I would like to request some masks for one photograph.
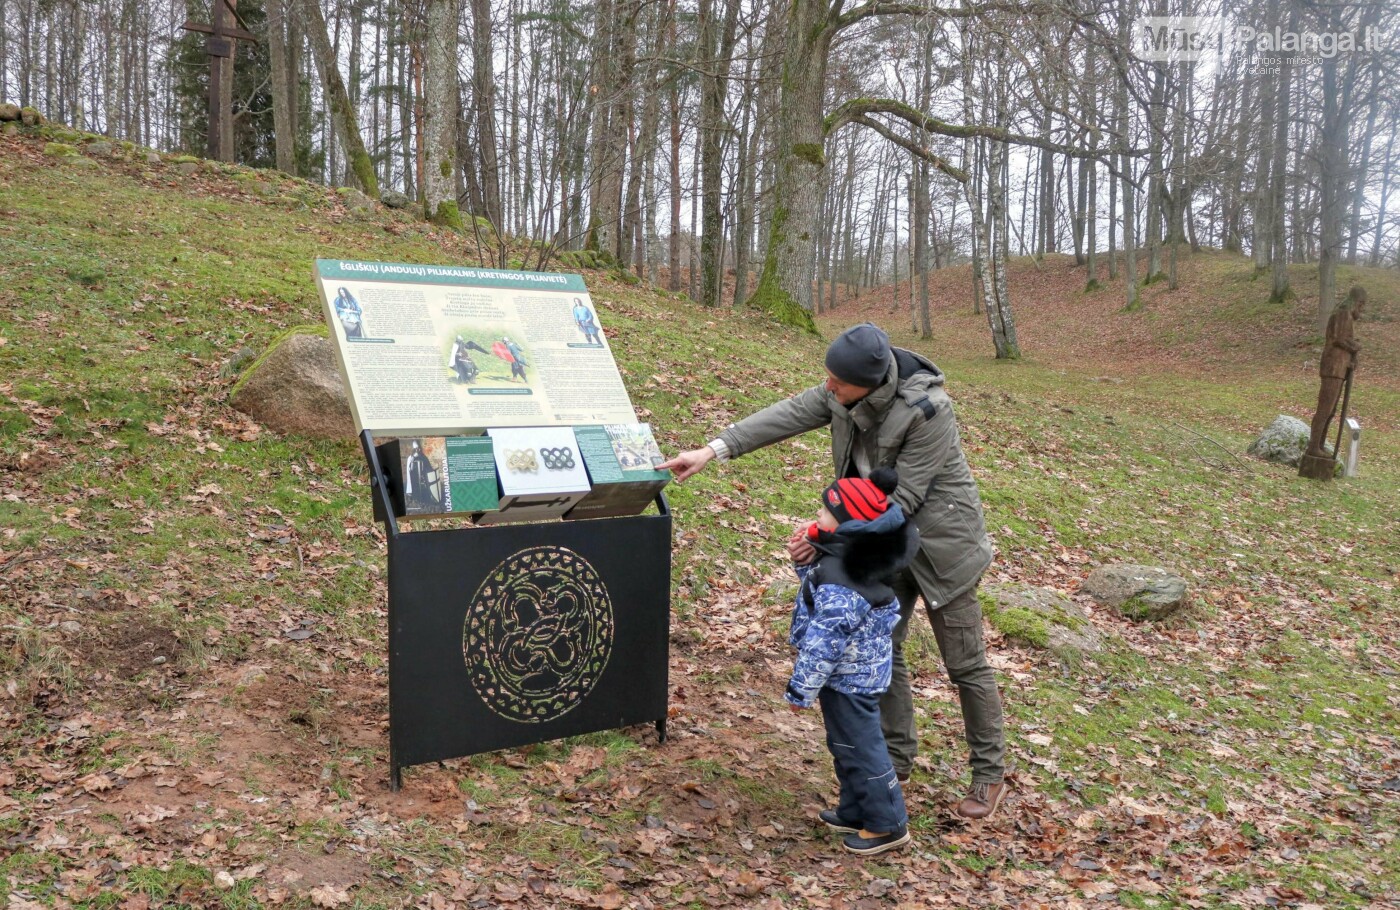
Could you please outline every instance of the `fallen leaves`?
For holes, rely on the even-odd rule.
[[[326,908],[333,910],[349,902],[351,898],[349,889],[327,884],[314,887],[309,891],[309,898],[314,906]]]

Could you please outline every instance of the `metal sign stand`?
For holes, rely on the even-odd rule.
[[[385,525],[388,551],[389,748],[390,790],[400,790],[404,767],[651,721],[664,741],[668,704],[671,514],[663,493],[655,499],[658,515],[401,533],[393,511],[390,481],[381,464],[369,430],[360,435],[370,477],[375,519]]]

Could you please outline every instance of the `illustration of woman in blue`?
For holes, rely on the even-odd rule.
[[[347,339],[356,338],[364,338],[363,314],[361,306],[346,287],[339,287],[334,303],[335,310],[343,328]]]

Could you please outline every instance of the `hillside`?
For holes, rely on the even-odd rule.
[[[275,437],[227,406],[228,359],[293,325],[321,321],[309,270],[315,256],[453,263],[474,261],[474,245],[391,212],[351,212],[333,192],[264,172],[147,157],[140,149],[53,159],[39,137],[0,137],[0,799],[0,897],[12,907],[592,907],[1167,906],[1380,907],[1400,888],[1400,651],[1393,639],[1400,579],[1400,391],[1395,384],[1395,278],[1368,272],[1376,321],[1360,328],[1368,365],[1353,406],[1367,426],[1363,477],[1322,487],[1241,455],[1251,435],[1281,411],[1305,415],[1316,392],[1307,365],[1306,300],[1281,311],[1256,304],[1235,263],[1207,254],[1189,262],[1185,292],[1151,295],[1145,314],[1118,315],[1112,290],[1083,296],[1064,262],[1018,266],[1023,363],[996,364],[955,269],[938,277],[938,326],[932,343],[895,333],[946,369],[1000,556],[988,580],[1045,584],[1073,597],[1093,566],[1126,559],[1173,566],[1193,581],[1193,608],[1168,623],[1139,626],[1100,610],[1091,619],[1109,643],[1103,654],[1073,661],[988,629],[1007,709],[1014,790],[1002,814],[983,826],[958,823],[944,808],[965,786],[961,721],[925,620],[910,643],[924,752],[908,795],[916,848],[872,862],[846,858],[814,820],[832,788],[818,717],[789,714],[780,698],[789,663],[782,540],[810,512],[829,465],[820,436],[796,440],[675,486],[671,738],[661,746],[649,726],[411,769],[400,794],[387,791],[384,549],[357,444]],[[701,443],[727,422],[819,378],[823,342],[741,312],[712,311],[593,272],[586,275],[635,402],[672,451]],[[868,315],[899,328],[876,300],[856,300],[822,321],[827,332]]]

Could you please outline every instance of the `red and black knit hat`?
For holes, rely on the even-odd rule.
[[[842,478],[830,484],[823,493],[823,503],[830,513],[841,523],[853,520],[871,521],[877,518],[887,510],[889,503],[886,493],[870,480],[859,478]]]

